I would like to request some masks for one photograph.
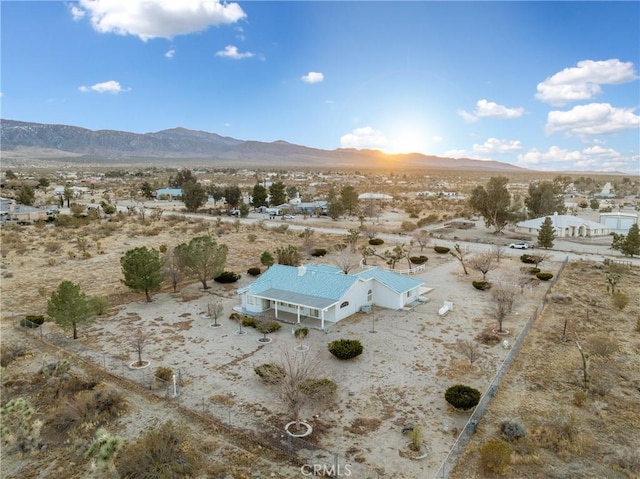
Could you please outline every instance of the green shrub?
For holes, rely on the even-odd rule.
[[[251,327],[255,328],[256,326],[256,320],[255,318],[251,316],[245,315],[243,319],[242,320],[242,326],[247,327]]]
[[[213,280],[219,283],[232,283],[238,281],[241,277],[241,275],[233,272],[228,271],[224,271],[222,274],[215,278]]]
[[[281,382],[284,378],[286,373],[284,369],[280,366],[272,363],[267,363],[254,367],[254,371],[265,383],[270,384],[277,384]]]
[[[314,257],[322,257],[326,255],[327,254],[327,250],[323,248],[316,248],[311,251],[310,255]]]
[[[482,291],[487,290],[491,288],[491,284],[487,281],[472,281],[472,284],[475,289],[482,290]]]
[[[521,262],[522,262],[526,264],[535,264],[535,262],[531,256],[532,255],[526,254],[522,254],[520,257]]]
[[[449,253],[450,249],[450,248],[442,246],[434,246],[434,251],[439,254],[444,254]]]
[[[425,255],[422,255],[418,256],[414,256],[410,257],[410,259],[411,263],[416,264],[418,265],[423,264],[428,261],[428,257],[424,256]]]
[[[519,423],[512,421],[503,421],[500,426],[501,431],[504,436],[509,440],[517,440],[522,438],[526,436],[526,433],[524,429]]]
[[[445,400],[455,408],[457,409],[466,410],[470,409],[476,406],[480,399],[481,395],[479,391],[468,386],[458,384],[448,388],[445,393]]]
[[[36,328],[40,326],[44,323],[45,319],[43,315],[26,315],[25,318],[20,321],[20,325],[23,327],[32,328]]]
[[[154,375],[155,377],[164,381],[169,382],[171,381],[173,377],[173,373],[172,369],[165,367],[158,367],[155,372]]]
[[[541,270],[540,268],[532,267],[530,268],[528,268],[528,272],[533,275],[536,275],[541,272]]]
[[[542,281],[547,281],[553,278],[553,274],[548,272],[540,272],[536,274],[536,277]]]
[[[384,240],[380,238],[372,238],[367,242],[371,245],[375,245],[374,246],[378,245],[382,245],[384,242]]]
[[[310,330],[306,327],[301,327],[303,328],[298,328],[294,330],[294,335],[296,339],[303,339],[307,337]]]
[[[345,360],[354,358],[360,355],[363,351],[363,347],[359,340],[354,340],[342,339],[340,340],[335,340],[329,343],[328,348],[329,352],[339,359]]]
[[[247,274],[248,274],[251,276],[257,276],[261,274],[261,269],[258,267],[252,267],[247,270]]]
[[[241,319],[241,315],[237,312],[233,312],[229,315],[229,319],[230,319],[234,321],[238,321]]]
[[[88,303],[89,307],[93,313],[99,316],[106,314],[109,310],[109,303],[107,299],[103,296],[94,296],[88,299]]]
[[[483,468],[495,474],[502,474],[511,463],[511,447],[502,441],[498,440],[491,440],[484,444],[480,449],[480,460]]]
[[[277,332],[282,327],[280,323],[274,320],[268,321],[257,321],[254,327],[260,331],[261,333],[266,334]]]

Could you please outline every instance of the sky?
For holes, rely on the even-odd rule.
[[[494,160],[542,171],[621,171],[640,175],[640,2],[412,1],[285,1],[219,2],[212,0],[149,0],[1,1],[0,115],[6,119],[145,133],[180,127],[211,132],[241,140],[284,141],[321,149],[369,148],[391,153],[419,153],[446,157]]]

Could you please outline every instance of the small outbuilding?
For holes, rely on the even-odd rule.
[[[626,234],[633,224],[638,224],[638,215],[633,213],[621,212],[612,212],[608,213],[601,213],[599,219],[601,223],[609,227],[611,232]]]

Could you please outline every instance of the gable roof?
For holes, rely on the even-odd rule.
[[[362,279],[374,279],[376,280],[398,293],[403,293],[411,290],[425,283],[421,280],[388,271],[375,268],[372,268],[355,274],[358,277]]]
[[[296,267],[275,264],[266,271],[253,283],[239,292],[249,291],[252,295],[274,297],[274,295],[281,296],[286,293],[299,295],[299,299],[322,298],[330,301],[327,305],[332,304],[342,298],[358,279],[354,276],[342,274],[339,269],[324,265],[320,266],[312,265]]]
[[[558,230],[563,230],[564,228],[585,226],[590,229],[607,229],[608,226],[597,222],[570,215],[561,215],[555,214],[549,216],[551,219],[553,227]],[[540,229],[546,217],[537,218],[517,223],[517,227],[533,228]]]

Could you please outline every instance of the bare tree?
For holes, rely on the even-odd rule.
[[[363,212],[371,221],[375,217],[379,220],[380,212],[380,207],[377,203],[377,200],[369,199],[365,201],[363,208]]]
[[[149,335],[145,333],[140,329],[137,329],[133,334],[131,338],[131,342],[135,349],[137,353],[138,359],[136,366],[143,366],[142,356],[142,352],[149,338]]]
[[[391,250],[385,250],[384,255],[392,269],[395,269],[395,265],[401,260],[406,259],[411,270],[412,266],[409,258],[410,258],[412,243],[408,244],[398,244]]]
[[[472,257],[468,260],[468,264],[471,269],[475,271],[481,272],[483,276],[483,281],[486,281],[486,275],[488,272],[498,268],[498,266],[495,262],[495,256],[490,253],[485,253],[480,255]]]
[[[491,294],[493,302],[490,311],[493,317],[498,323],[498,333],[506,333],[503,329],[503,322],[506,318],[513,310],[516,294],[516,289],[511,285],[505,284],[501,284],[491,289]]]
[[[547,260],[550,256],[548,253],[535,253],[537,254],[529,255],[530,260],[534,262],[536,268],[538,268],[538,265]]]
[[[412,237],[415,242],[420,246],[420,252],[423,252],[424,248],[429,245],[431,240],[430,235],[426,230],[417,230],[412,233]]]
[[[367,225],[363,227],[362,232],[365,237],[370,240],[376,238],[379,233],[379,229],[377,226],[373,225]]]
[[[359,255],[344,248],[336,248],[336,254],[333,261],[335,265],[341,269],[344,274],[348,274],[352,270],[358,266],[360,262]]]
[[[347,235],[345,239],[346,244],[350,246],[350,250],[352,254],[353,253],[356,252],[357,242],[360,236],[360,231],[356,229],[349,229]]]
[[[285,375],[283,379],[279,384],[279,394],[283,402],[286,406],[293,419],[296,423],[300,423],[300,414],[301,410],[310,398],[305,392],[304,383],[312,378],[318,361],[310,356],[307,352],[297,353],[292,353],[285,349],[282,353],[281,365]]]
[[[467,275],[469,274],[467,270],[465,261],[466,259],[466,252],[465,252],[461,249],[460,245],[456,243],[454,246],[454,250],[449,252],[449,253],[457,259],[461,264],[463,268],[464,274]]]
[[[207,306],[207,316],[214,320],[213,326],[216,327],[219,325],[218,322],[219,317],[223,314],[223,307],[222,302],[218,301],[214,303],[209,303]]]
[[[469,359],[471,366],[481,355],[481,350],[478,344],[472,340],[468,339],[466,340],[458,340],[455,345],[455,349]]]
[[[307,226],[300,235],[303,240],[303,244],[302,244],[301,248],[304,252],[308,253],[312,250],[314,246],[314,242],[313,238],[315,230]]]
[[[587,389],[589,385],[589,375],[588,370],[589,360],[588,362],[589,357],[588,353],[584,351],[579,339],[579,338],[576,332],[576,343],[582,359],[583,383],[584,388]]]
[[[179,281],[183,278],[185,268],[184,261],[178,249],[174,248],[166,254],[163,270],[163,275],[170,280],[173,288],[173,292],[177,294],[177,288]]]
[[[493,246],[491,251],[495,258],[497,263],[499,263],[501,258],[504,256],[506,248],[502,245],[498,244]]]

